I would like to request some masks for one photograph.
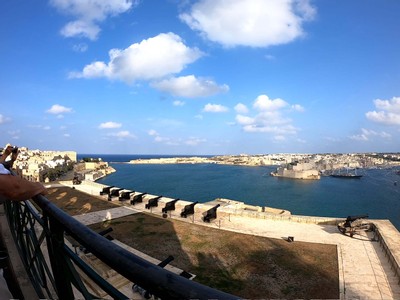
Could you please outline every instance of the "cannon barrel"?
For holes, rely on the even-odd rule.
[[[106,186],[108,187],[103,187],[102,191],[100,191],[100,195],[102,195],[107,194],[107,196],[110,192],[110,189],[114,187],[115,186]]]
[[[349,216],[347,217],[343,225],[343,227],[351,227],[353,222],[357,220],[362,219],[368,218],[368,216],[366,213],[365,215],[361,215]]]
[[[103,236],[113,231],[113,228],[111,227],[108,228],[102,231],[101,231],[97,233]]]
[[[115,188],[111,190],[110,191],[110,195],[113,196],[119,196],[119,192],[124,189],[122,188]]]
[[[152,296],[149,291],[146,290],[136,284],[135,283],[132,287],[132,290],[139,293],[140,294],[146,299],[148,299],[152,298]],[[169,256],[158,264],[159,267],[163,268],[171,262],[174,258],[173,256],[169,255]]]
[[[349,216],[347,217],[346,221],[348,221],[352,222],[358,219],[363,219],[368,218],[368,214],[363,214],[365,215],[361,215]]]
[[[175,204],[179,199],[179,198],[166,203],[164,208],[162,208],[162,212],[165,213],[171,210],[175,210]]]
[[[142,194],[134,195],[132,200],[130,202],[131,205],[134,205],[136,203],[141,203],[143,200],[143,196],[147,194],[148,193],[140,193]]]
[[[162,267],[163,268],[167,265],[172,261],[174,260],[174,257],[171,255],[169,255],[169,256],[158,264],[158,266]]]
[[[194,214],[194,206],[199,202],[197,201],[193,203],[187,205],[182,209],[181,216],[182,217],[186,218],[189,215]]]
[[[211,208],[204,213],[203,220],[205,222],[209,222],[213,219],[216,219],[217,215],[217,208],[220,207],[220,204],[217,204],[217,205]]]
[[[129,200],[132,193],[134,193],[134,191],[124,191],[119,194],[119,198],[120,200],[124,199]]]
[[[150,209],[152,207],[157,207],[158,205],[158,200],[164,196],[157,196],[157,197],[150,199],[146,205],[145,206],[146,209]]]

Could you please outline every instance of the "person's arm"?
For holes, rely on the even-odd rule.
[[[32,182],[17,176],[9,175],[0,175],[0,195],[4,196],[5,198],[10,200],[17,201],[27,200],[31,198],[36,195],[40,194],[44,195],[47,194],[47,190],[41,183],[37,182]]]

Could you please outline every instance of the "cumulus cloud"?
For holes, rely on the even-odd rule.
[[[377,99],[373,101],[377,110],[366,112],[366,118],[374,122],[383,124],[388,125],[400,125],[400,97],[394,97],[389,100],[385,100]]]
[[[75,19],[67,24],[60,31],[63,36],[68,37],[83,37],[92,40],[96,39],[101,29],[98,24],[105,20],[106,18],[118,15],[131,9],[139,1],[131,0],[115,0],[111,1],[97,0],[50,0],[50,4],[64,14],[70,15]]]
[[[71,72],[69,78],[97,78],[104,77],[110,79],[114,79],[121,80],[128,83],[132,83],[137,80],[157,80],[163,77],[180,72],[189,64],[194,62],[203,55],[201,51],[196,48],[190,48],[185,45],[180,37],[173,33],[163,33],[156,36],[132,45],[125,49],[113,49],[109,51],[109,62],[97,61],[85,66],[81,72]]]
[[[217,93],[226,92],[230,89],[226,84],[220,86],[213,81],[209,79],[203,78],[197,78],[193,75],[187,75],[189,76],[175,77],[171,78],[152,83],[152,86],[164,92],[167,92],[171,94],[176,96],[192,98],[199,97],[205,97],[217,94]]]
[[[390,139],[391,137],[391,135],[385,131],[377,132],[373,130],[370,130],[362,128],[360,134],[350,136],[350,139],[360,141],[370,141],[372,137],[378,137],[386,139]]]
[[[292,135],[297,133],[299,129],[292,124],[293,120],[286,116],[291,112],[298,111],[301,106],[297,104],[291,105],[281,98],[271,99],[266,95],[259,95],[254,101],[252,105],[253,111],[252,115],[246,115],[242,112],[237,114],[235,119],[237,124],[240,125],[245,132],[256,133],[254,132],[265,133],[269,133],[273,134],[277,137],[280,137],[275,141],[282,141],[282,137],[286,135]],[[235,108],[238,113],[243,107],[237,105]],[[293,107],[297,107],[298,109],[293,109]]]
[[[238,103],[234,108],[237,113],[242,114],[247,114],[249,111],[246,105],[242,104],[243,103]]]
[[[291,106],[292,109],[299,112],[303,112],[305,111],[304,107],[298,104],[295,104]]]
[[[109,121],[110,122],[101,123],[99,126],[100,129],[112,129],[119,128],[123,125],[120,123]]]
[[[260,0],[200,0],[193,5],[188,12],[180,14],[180,19],[188,25],[191,29],[199,32],[204,38],[220,44],[227,47],[244,46],[257,47],[266,47],[275,45],[286,44],[304,35],[303,23],[312,20],[316,13],[315,8],[311,6],[308,0],[274,0],[270,1]]]
[[[271,99],[266,95],[261,95],[256,98],[256,99],[253,105],[253,107],[261,111],[275,111],[285,107],[289,105],[288,104],[287,102],[279,98],[275,99]]]
[[[207,103],[203,109],[203,112],[219,113],[223,112],[227,112],[229,109],[223,105],[215,104]]]
[[[131,132],[124,130],[126,131],[121,131],[114,133],[109,133],[108,136],[115,137],[119,139],[120,140],[126,139],[128,138],[133,139],[137,137],[135,135],[130,133]]]
[[[72,112],[72,108],[70,108],[57,104],[53,104],[51,108],[46,111],[47,113],[52,114],[59,115],[59,117],[62,117],[62,114],[67,113],[68,113]]]

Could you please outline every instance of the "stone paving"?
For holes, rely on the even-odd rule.
[[[210,223],[204,223],[201,219],[201,213],[197,213],[193,216],[184,219],[179,216],[179,210],[169,212],[168,216],[183,221],[195,223],[199,225],[215,227],[226,230],[286,240],[288,236],[294,237],[294,242],[298,241],[331,244],[337,245],[339,267],[340,299],[369,299],[373,300],[400,299],[400,290],[399,279],[395,274],[379,242],[374,241],[373,233],[364,233],[351,238],[340,233],[335,225],[322,225],[263,219],[259,219],[233,215],[220,217]],[[125,205],[115,209],[91,213],[75,217],[85,224],[95,223],[143,211],[150,212],[144,207],[147,201],[132,206],[127,203],[130,201],[124,201]],[[98,195],[99,188],[80,186],[80,190]],[[152,213],[161,215],[162,204],[157,207],[152,208]],[[196,211],[203,211],[201,203],[196,207]]]

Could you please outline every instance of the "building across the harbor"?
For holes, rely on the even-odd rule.
[[[294,162],[277,168],[276,172],[271,172],[272,177],[273,176],[289,178],[298,179],[316,180],[320,179],[320,175],[318,170],[314,168],[316,166],[312,163],[304,163]]]

